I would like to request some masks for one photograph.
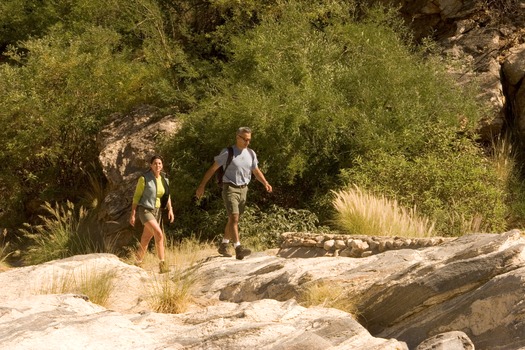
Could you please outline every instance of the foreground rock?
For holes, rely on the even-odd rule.
[[[219,264],[212,260],[201,265],[197,271],[205,281],[206,287],[201,289],[202,293],[227,301],[239,302],[269,298],[282,301],[297,298],[312,285],[323,282],[345,290],[349,298],[354,298],[359,312],[361,322],[374,336],[397,339],[406,342],[411,349],[416,347],[426,339],[445,332],[462,331],[471,339],[477,349],[518,349],[525,346],[525,321],[522,316],[525,312],[523,300],[525,293],[525,241],[518,230],[502,234],[482,234],[465,236],[436,246],[419,249],[407,249],[393,250],[363,258],[331,257],[318,257],[307,259],[277,259],[267,256],[256,256],[240,263],[227,260]]]
[[[292,301],[283,303],[272,300],[263,300],[251,303],[225,303],[207,308],[201,312],[176,315],[151,313],[125,314],[107,310],[74,295],[42,295],[13,300],[3,304],[0,327],[1,349],[194,349],[240,349],[244,348],[275,349],[406,349],[405,345],[394,340],[385,340],[371,337],[368,332],[344,312],[335,309],[303,308]]]
[[[211,300],[208,306],[196,305],[185,313],[176,315],[154,313],[148,300],[163,276],[128,265],[107,254],[80,256],[35,266],[15,269],[0,273],[0,348],[12,349],[57,348],[62,344],[71,344],[70,348],[94,349],[106,348],[229,349],[241,348],[280,349],[469,349],[502,349],[511,350],[525,348],[525,307],[523,301],[525,290],[525,240],[517,230],[501,234],[481,234],[465,236],[454,240],[437,240],[437,245],[415,249],[394,249],[360,258],[327,256],[308,258],[286,258],[266,252],[255,254],[241,261],[231,258],[211,256],[187,270],[198,282],[193,291],[194,298]],[[90,266],[102,271],[114,271],[114,292],[104,309],[77,295],[42,295],[42,283],[63,272],[76,276]],[[324,284],[341,293],[340,297],[355,302],[357,316],[336,309],[319,307],[305,308],[296,302],[313,286]]]
[[[284,302],[267,299],[238,303],[222,302],[181,314],[162,314],[151,312],[146,301],[155,291],[155,283],[164,277],[123,263],[114,256],[107,254],[92,254],[52,262],[41,265],[14,269],[0,274],[0,340],[0,349],[195,349],[236,349],[256,347],[260,349],[352,349],[403,350],[408,348],[403,342],[372,337],[364,328],[347,313],[339,310],[326,308],[304,308],[292,300]],[[75,276],[80,279],[90,269],[96,269],[100,273],[114,271],[114,294],[108,302],[109,309],[93,304],[84,295],[64,294],[39,294],[47,291],[54,275],[59,285],[60,276]],[[217,263],[225,260],[218,258]]]

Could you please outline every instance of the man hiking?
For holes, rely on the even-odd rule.
[[[240,216],[243,212],[245,207],[249,183],[253,172],[258,181],[260,181],[265,187],[267,192],[272,192],[272,187],[265,178],[264,174],[258,167],[258,162],[257,157],[254,151],[247,146],[250,144],[252,132],[250,128],[246,127],[240,127],[236,133],[236,142],[232,147],[224,148],[219,155],[214,157],[214,162],[211,167],[207,170],[201,182],[196,191],[196,197],[200,199],[204,193],[205,186],[215,173],[222,166],[224,170],[222,178],[222,196],[228,216],[228,220],[225,227],[223,239],[219,246],[218,252],[223,256],[228,257],[233,256],[228,252],[228,248],[230,241],[234,244],[236,258],[240,260],[251,254],[250,250],[241,246],[238,225]]]

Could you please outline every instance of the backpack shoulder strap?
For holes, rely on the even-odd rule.
[[[229,166],[232,161],[233,157],[233,147],[230,146],[227,148],[228,152],[228,156],[224,169],[225,171],[228,166]]]

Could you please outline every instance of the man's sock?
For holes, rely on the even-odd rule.
[[[229,239],[224,239],[223,238],[222,243],[228,244],[229,243]]]
[[[236,248],[241,245],[240,242],[236,242],[235,244],[234,242],[234,247]]]

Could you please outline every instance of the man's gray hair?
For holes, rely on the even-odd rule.
[[[251,134],[252,132],[251,128],[247,127],[240,127],[237,131],[237,135],[241,135],[242,134],[247,133]]]

